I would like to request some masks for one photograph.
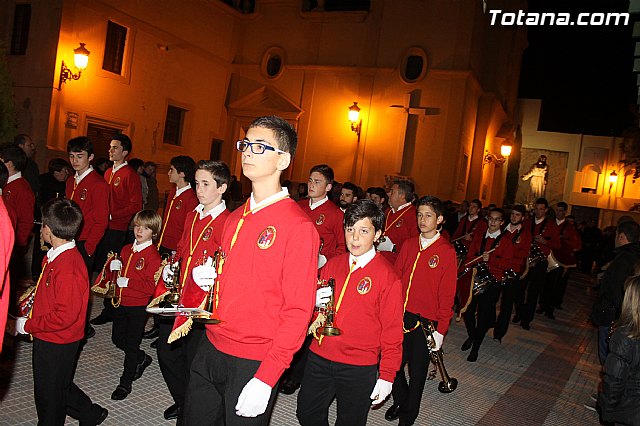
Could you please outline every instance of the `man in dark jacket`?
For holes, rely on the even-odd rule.
[[[629,276],[633,275],[635,262],[640,258],[640,244],[638,243],[640,235],[640,225],[634,221],[620,223],[616,231],[615,243],[616,251],[615,257],[607,269],[601,282],[599,293],[591,314],[591,321],[598,326],[598,348],[599,360],[603,365],[608,353],[608,338],[612,323],[618,319],[624,295],[624,283]]]

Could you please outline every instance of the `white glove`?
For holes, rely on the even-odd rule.
[[[236,415],[244,417],[257,417],[265,412],[271,395],[272,387],[266,384],[260,380],[254,377],[245,385],[239,396],[238,401],[235,407]]]
[[[173,279],[174,275],[174,271],[172,269],[173,265],[172,264],[168,264],[163,268],[162,277],[164,282],[167,283],[171,283]]]
[[[128,284],[129,278],[125,277],[118,277],[117,280],[117,286],[121,288],[127,288],[128,286]]]
[[[326,305],[329,301],[332,294],[332,288],[328,286],[324,287],[321,287],[317,289],[316,294],[316,307],[325,307]]]
[[[318,269],[322,268],[327,262],[327,258],[324,255],[320,254],[319,253],[318,260]]]
[[[195,267],[192,271],[192,276],[196,284],[204,291],[209,291],[211,287],[214,283],[217,276],[216,269],[212,266],[205,266],[207,264]]]
[[[28,318],[26,317],[19,317],[17,318],[16,319],[16,334],[14,334],[14,336],[18,334],[28,334],[25,330],[25,324]]]
[[[110,262],[110,271],[120,271],[122,268],[122,263],[119,259],[115,259]]]
[[[393,243],[389,237],[383,237],[379,243],[377,247],[377,249],[379,252],[383,251],[392,252],[394,247]]]
[[[436,351],[440,349],[442,345],[444,337],[444,336],[437,331],[434,331],[433,335],[434,339],[435,346],[434,350]]]
[[[370,399],[372,399],[372,405],[376,405],[384,402],[387,397],[391,394],[392,388],[393,383],[380,379],[378,379],[370,396]]]

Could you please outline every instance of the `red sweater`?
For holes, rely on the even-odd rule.
[[[109,194],[109,213],[111,217],[108,224],[108,229],[126,231],[133,216],[142,209],[142,193],[140,177],[130,166],[124,165],[113,175],[113,168],[108,168],[105,173],[104,178],[109,184],[110,189]]]
[[[559,229],[557,225],[553,219],[546,218],[540,223],[535,225],[535,220],[531,219],[523,224],[523,226],[527,226],[532,232],[532,243],[536,245],[535,238],[537,235],[541,235],[546,240],[547,244],[537,244],[543,253],[545,257],[549,255],[552,249],[555,250],[561,248]]]
[[[236,357],[263,361],[254,376],[270,386],[274,386],[305,338],[314,305],[317,282],[317,264],[319,245],[319,237],[314,225],[292,199],[286,198],[247,215],[231,250],[231,242],[243,213],[243,208],[239,208],[230,214],[223,230],[222,247],[227,256],[219,280],[219,298],[218,311],[222,324],[207,326],[207,336],[218,350]]]
[[[391,208],[387,209],[385,224],[385,228],[383,235],[391,239],[395,247],[395,252],[381,252],[392,264],[396,261],[397,255],[401,250],[405,240],[419,235],[419,231],[417,223],[416,209],[412,204],[394,213]]]
[[[175,186],[169,194],[166,207],[164,210],[163,224],[160,239],[158,245],[166,248],[170,250],[177,250],[178,244],[182,236],[186,218],[198,205],[198,199],[193,189],[188,189],[175,198],[176,190]]]
[[[567,266],[576,265],[577,261],[574,252],[581,249],[581,239],[574,225],[566,220],[558,226],[559,230],[560,248],[556,249],[553,249],[553,253],[556,259],[562,264]]]
[[[127,244],[121,251],[121,259],[122,265],[121,276],[129,278],[128,286],[125,288],[116,287],[116,296],[121,298],[121,306],[146,306],[150,301],[155,289],[156,284],[154,276],[159,269],[162,261],[157,249],[153,244],[139,252],[132,252],[132,244]]]
[[[498,280],[502,279],[505,271],[511,268],[515,269],[517,265],[513,257],[515,250],[512,243],[511,234],[507,233],[500,238],[498,243],[495,247],[495,251],[489,254],[489,259],[488,264],[489,270],[494,277]],[[490,251],[494,246],[495,238],[485,238],[486,231],[481,234],[476,232],[465,261],[467,263],[481,254]],[[482,246],[484,242],[484,247]]]
[[[15,242],[18,247],[24,247],[28,244],[29,236],[34,225],[34,213],[35,197],[28,182],[22,177],[7,184],[2,190],[2,196],[10,217],[15,231]]]
[[[14,233],[12,223],[4,204],[0,198],[0,231],[4,238],[0,238],[0,331],[5,329],[10,296],[10,292],[9,273],[8,269],[14,242]],[[0,349],[2,346],[4,333],[0,333]]]
[[[343,221],[344,214],[335,204],[328,200],[312,211],[309,204],[309,199],[302,199],[297,203],[315,224],[322,243],[322,250],[319,252],[329,259],[346,252],[346,246],[344,234]]]
[[[102,176],[94,171],[90,171],[75,187],[75,178],[71,177],[66,182],[66,197],[79,205],[83,215],[83,221],[80,233],[78,237],[78,241],[85,241],[85,249],[88,255],[92,256],[97,246],[104,234],[109,221],[109,186]]]
[[[26,321],[24,329],[36,338],[52,343],[63,344],[72,343],[84,338],[84,332],[89,294],[89,281],[86,268],[82,256],[75,247],[61,253],[51,262],[43,261],[43,272],[36,293],[32,310],[32,318]]]
[[[517,231],[513,233],[505,230],[506,234],[503,238],[508,238],[510,241],[514,249],[512,258],[514,271],[520,274],[524,272],[531,245],[531,234],[528,227],[523,224],[521,227],[521,233],[517,236]]]
[[[468,215],[464,215],[461,219],[452,237],[452,240],[455,240],[469,233],[472,239],[477,234],[484,234],[488,226],[486,221],[479,216],[473,221],[468,220]],[[460,241],[462,241],[466,248],[469,249],[471,245],[472,241],[465,238],[461,238]]]
[[[365,267],[354,270],[351,275],[339,309],[335,317],[335,325],[342,330],[341,336],[323,337],[321,345],[314,339],[309,350],[324,358],[339,363],[362,366],[379,364],[380,379],[392,382],[402,360],[402,343],[403,339],[402,324],[403,319],[401,282],[393,267],[379,252]],[[335,278],[335,301],[337,302],[349,270],[349,254],[345,253],[328,261],[325,267],[321,269],[320,275],[321,279]]]
[[[406,298],[408,286],[411,280],[411,286],[405,310],[438,322],[437,331],[444,336],[448,331],[450,320],[453,314],[452,308],[456,291],[456,278],[457,262],[455,250],[451,244],[441,236],[441,237],[421,252],[412,280],[410,279],[415,261],[420,249],[420,237],[415,237],[406,241],[395,263],[396,270],[400,271],[403,288],[403,297]]]

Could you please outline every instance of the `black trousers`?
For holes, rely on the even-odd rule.
[[[337,426],[354,426],[365,425],[372,400],[369,398],[377,380],[377,365],[365,366],[359,366],[334,362],[309,352],[297,401],[297,417],[301,426],[328,426],[328,411],[334,396],[337,400]]]
[[[395,377],[392,390],[392,394],[394,403],[400,406],[400,420],[409,425],[414,424],[419,412],[422,396],[428,374],[429,365],[431,360],[429,350],[424,333],[420,328],[419,328],[404,334],[402,362],[400,368]],[[416,314],[405,312],[404,317],[404,325],[406,329],[410,329],[414,327],[419,318]],[[404,368],[408,363],[409,381],[407,382]],[[421,317],[421,323],[426,321]],[[433,322],[437,327],[437,322]]]
[[[308,335],[305,340],[302,346],[294,356],[291,363],[290,367],[283,373],[283,380],[288,379],[296,382],[301,383],[303,377],[307,359],[309,354],[309,348],[311,343],[314,339],[314,336]]]
[[[174,401],[179,407],[184,407],[185,396],[189,379],[189,374],[190,368],[198,348],[202,339],[206,339],[204,326],[201,324],[194,323],[189,334],[170,344],[167,341],[172,329],[174,318],[160,317],[159,328],[159,334],[157,346],[158,363],[165,382]]]
[[[137,365],[143,361],[146,353],[139,348],[141,343],[147,315],[145,306],[121,306],[113,310],[112,340],[116,347],[124,351],[125,356],[123,373],[120,378],[120,384],[130,387],[134,379]]]
[[[518,299],[519,308],[518,311],[522,325],[529,325],[532,320],[533,320],[539,295],[545,281],[547,265],[548,265],[546,260],[540,262],[534,267],[530,269],[526,277],[522,281],[523,287],[522,285]]]
[[[563,270],[558,282],[558,289],[557,297],[555,303],[556,303],[554,307],[557,308],[561,307],[563,302],[564,296],[570,276],[571,272],[573,268],[562,268]]]
[[[482,293],[477,295],[473,295],[472,299],[463,316],[468,335],[468,337],[473,339],[473,349],[478,350],[481,345],[484,338],[489,329],[493,327],[496,321],[496,304],[499,293],[499,285],[495,284],[490,286]]]
[[[506,335],[510,322],[515,300],[516,300],[518,295],[521,291],[521,281],[517,278],[513,279],[509,279],[501,289],[500,310],[495,323],[494,330],[494,338],[501,339]]]
[[[268,426],[278,386],[276,383],[272,389],[270,399],[265,413],[253,418],[243,417],[235,415],[235,407],[242,390],[249,380],[253,378],[260,365],[260,361],[245,359],[229,355],[220,351],[205,337],[201,341],[191,365],[189,380],[185,401],[184,418],[184,424],[188,426],[202,426],[207,425],[224,426]]]
[[[93,266],[95,270],[99,272],[106,262],[109,252],[119,253],[124,245],[126,235],[126,231],[120,231],[111,229],[107,229],[103,237],[94,254],[94,261]],[[113,311],[114,309],[109,298],[103,298],[103,304],[104,308],[100,315],[106,316],[109,319],[113,319]]]
[[[102,409],[97,405],[92,403],[91,399],[73,382],[80,342],[65,344],[58,344],[44,341],[36,338],[33,343],[33,359],[32,357],[35,402],[39,420],[38,425],[48,426],[53,425],[64,425],[67,414],[80,421],[80,424],[95,424],[96,419],[100,416]]]

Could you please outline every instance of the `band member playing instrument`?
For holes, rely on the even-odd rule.
[[[210,259],[221,246],[223,227],[230,213],[223,198],[230,181],[230,170],[225,163],[218,161],[200,161],[195,173],[196,193],[200,203],[195,209],[188,212],[184,222],[182,236],[177,245],[176,259],[181,259],[179,282],[182,286],[180,305],[190,308],[203,308],[204,302],[216,277],[216,272],[210,263]],[[168,420],[180,417],[183,408],[191,363],[205,333],[203,324],[194,324],[191,318],[179,316],[169,323],[163,318],[161,322],[157,349],[160,368],[175,403],[164,411],[164,417]],[[161,300],[167,292],[166,287],[158,285],[154,300]],[[163,272],[163,277],[168,283],[171,279],[171,265],[166,265]]]
[[[451,244],[441,236],[437,229],[443,223],[444,205],[437,197],[425,196],[419,200],[417,208],[417,221],[421,235],[406,240],[398,257],[395,265],[401,276],[404,300],[404,332],[402,364],[394,380],[392,396],[394,403],[386,412],[385,418],[391,421],[400,417],[401,424],[413,425],[418,415],[429,366],[429,348],[421,327],[430,319],[437,326],[434,333],[435,350],[439,349],[448,330],[451,318],[456,286],[456,254]],[[409,380],[408,384],[403,367],[407,363],[409,367]]]
[[[124,352],[124,368],[118,385],[112,394],[110,399],[117,400],[123,400],[131,393],[133,381],[138,380],[153,359],[139,348],[147,316],[146,307],[154,292],[157,280],[155,276],[161,265],[161,259],[156,247],[153,242],[158,238],[161,224],[161,217],[153,210],[142,210],[133,217],[135,241],[131,244],[126,245],[121,251],[119,260],[111,255],[103,268],[112,272],[116,272],[117,279],[114,297],[109,299],[113,306],[112,340],[116,347]],[[102,273],[94,287],[94,291],[102,292],[97,288],[103,285]]]
[[[532,245],[535,243],[545,257],[535,264],[530,266],[527,276],[523,281],[518,303],[520,305],[517,311],[519,316],[514,318],[513,322],[520,322],[523,329],[530,330],[530,324],[533,319],[540,292],[544,285],[548,263],[547,258],[551,252],[551,250],[560,248],[559,229],[555,222],[546,217],[548,203],[545,198],[538,198],[535,203],[534,212],[534,218],[522,226],[529,226],[532,234]]]
[[[98,425],[109,415],[107,410],[92,401],[73,381],[80,343],[84,337],[85,321],[89,295],[88,274],[81,255],[76,248],[73,239],[77,234],[82,221],[82,213],[77,204],[66,199],[57,198],[51,200],[42,207],[42,221],[41,238],[52,246],[43,263],[42,271],[35,288],[32,308],[16,320],[9,319],[7,325],[9,333],[31,334],[33,338],[33,352],[32,359],[35,401],[39,424],[63,425],[67,413],[84,424]]]
[[[216,281],[215,304],[221,323],[206,325],[206,338],[202,340],[191,366],[184,413],[186,424],[266,425],[269,421],[278,381],[304,340],[313,309],[317,279],[317,263],[320,240],[314,225],[280,185],[281,174],[290,165],[297,146],[297,136],[292,126],[280,117],[270,116],[256,119],[249,126],[244,139],[237,142],[237,148],[242,154],[243,173],[252,183],[252,194],[246,204],[229,215],[223,231],[222,240],[223,262],[218,265],[218,276]]]
[[[463,316],[467,331],[468,337],[461,347],[463,351],[472,349],[466,360],[472,362],[477,360],[479,349],[487,332],[496,321],[496,303],[499,296],[499,281],[503,280],[506,270],[513,268],[513,255],[514,249],[511,241],[501,229],[504,213],[502,209],[496,208],[489,213],[488,220],[488,227],[484,234],[476,233],[467,256],[467,262],[471,262],[481,256],[481,261],[486,262],[490,273],[496,282],[487,286],[483,292],[472,294],[471,300],[464,311]],[[473,277],[470,284],[473,285]]]
[[[524,205],[515,205],[512,210],[510,216],[510,223],[504,228],[505,238],[509,238],[513,247],[513,269],[520,277],[524,273],[531,244],[531,235],[529,227],[522,225],[526,212]],[[520,290],[521,282],[518,277],[513,277],[508,279],[502,288],[500,303],[500,311],[494,329],[494,339],[500,341],[507,332],[511,318],[515,301]]]
[[[412,183],[407,181],[395,180],[389,193],[389,208],[386,213],[386,217],[384,231],[377,248],[391,263],[395,262],[397,255],[400,251],[405,240],[413,237],[417,237],[419,233],[416,221],[416,210],[412,203],[414,196],[414,187]]]
[[[392,265],[380,254],[375,253],[374,243],[381,235],[384,224],[384,214],[372,200],[363,199],[355,202],[346,209],[344,221],[344,234],[349,252],[331,259],[320,272],[320,279],[334,278],[336,284],[333,294],[318,290],[317,305],[327,302],[332,296],[335,303],[335,326],[341,330],[341,334],[336,336],[317,335],[317,339],[311,344],[300,391],[298,395],[297,418],[302,426],[328,424],[328,409],[335,396],[338,404],[337,425],[365,425],[370,405],[382,403],[391,392],[393,380],[401,362],[402,324],[402,305],[401,282]]]

